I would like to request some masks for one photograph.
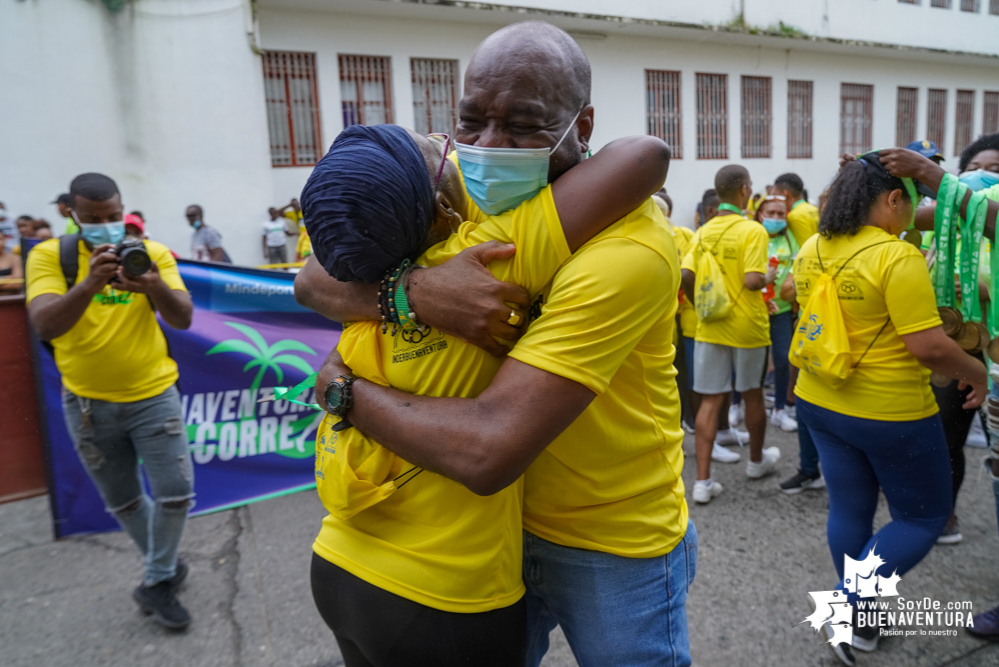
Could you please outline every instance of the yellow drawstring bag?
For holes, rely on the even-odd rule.
[[[698,318],[705,322],[712,322],[726,317],[732,305],[732,301],[725,284],[725,275],[723,270],[714,255],[714,249],[709,251],[699,242],[701,253],[696,270],[694,305]],[[738,221],[725,229],[715,242],[715,248],[719,247],[722,238]]]
[[[349,430],[349,444],[344,442],[347,431],[335,432],[332,427],[339,420],[327,413],[317,432],[316,461],[316,475],[317,491],[325,508],[337,519],[346,520],[360,512],[384,500],[422,471],[418,466],[413,466],[356,429]],[[352,324],[342,334],[338,348],[342,356],[354,373],[378,384],[390,386],[381,368],[380,336],[376,335],[380,323],[371,321]]]
[[[826,274],[818,251],[819,245],[817,240],[816,251],[821,273],[805,305],[800,312],[797,328],[793,336],[788,361],[802,371],[816,376],[821,380],[835,387],[844,383],[887,325],[887,320],[858,361],[854,364],[837,290],[836,278],[845,266],[859,253],[888,241],[873,244],[860,250],[845,261],[835,275]]]

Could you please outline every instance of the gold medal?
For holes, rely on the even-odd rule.
[[[990,337],[989,332],[986,326],[980,322],[975,321],[970,323],[977,331],[979,339],[973,354],[981,353],[982,351],[986,350],[990,343]]]
[[[999,339],[993,339],[988,345],[986,349],[988,356],[993,363],[999,364]],[[999,416],[999,413],[996,414]]]
[[[975,322],[965,322],[962,326],[962,332],[954,339],[963,350],[971,354],[977,352],[980,341],[979,331],[974,327]]]
[[[903,240],[913,245],[918,249],[922,250],[922,235],[920,231],[916,229],[910,229],[905,231]]]
[[[942,388],[950,385],[952,381],[948,376],[936,372],[932,372],[930,378],[931,385]]]
[[[950,307],[939,307],[938,311],[940,315],[944,332],[947,336],[956,339],[963,333],[963,318],[959,311]]]

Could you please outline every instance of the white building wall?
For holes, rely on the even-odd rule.
[[[146,215],[149,235],[188,257],[191,231],[183,215],[186,205],[199,202],[205,209],[207,222],[222,230],[226,249],[238,262],[259,263],[261,226],[273,196],[260,60],[251,50],[247,32],[249,5],[243,0],[144,0],[112,17],[97,0],[40,0],[29,2],[0,1],[0,75],[6,100],[0,108],[0,197],[15,216],[23,213],[46,218],[62,231],[56,208],[49,204],[77,174],[89,171],[104,172],[118,181],[126,210],[139,209]]]
[[[838,169],[841,82],[874,84],[873,147],[895,145],[897,86],[914,86],[920,89],[919,124],[921,137],[926,129],[926,88],[948,88],[947,166],[956,167],[953,142],[956,88],[976,89],[979,100],[984,89],[999,89],[999,68],[991,65],[976,66],[853,55],[838,53],[693,41],[699,33],[691,32],[691,40],[610,34],[601,39],[576,37],[592,64],[595,117],[594,148],[598,148],[615,137],[645,133],[645,69],[681,70],[683,158],[672,162],[666,185],[675,205],[674,220],[689,225],[703,190],[712,187],[714,174],[722,165],[737,161],[749,168],[758,191],[785,170],[800,173],[814,202]],[[458,58],[462,73],[475,46],[497,26],[415,19],[393,20],[382,17],[266,8],[260,14],[262,47],[316,52],[324,139],[327,147],[342,129],[337,64],[338,53],[388,56],[392,58],[394,111],[398,124],[413,126],[409,62],[410,57]],[[728,74],[729,160],[696,160],[695,76],[697,72]],[[772,159],[742,159],[740,153],[741,75],[773,77]],[[787,159],[787,79],[813,80],[813,159]],[[274,169],[274,190],[282,200],[301,189],[310,169]],[[981,132],[981,105],[978,101],[974,137]]]

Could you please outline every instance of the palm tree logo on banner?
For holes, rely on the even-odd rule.
[[[249,341],[238,339],[231,339],[220,342],[207,351],[206,355],[235,352],[249,356],[250,360],[243,368],[244,372],[259,368],[250,386],[250,396],[257,396],[268,370],[273,371],[278,385],[284,382],[284,372],[282,365],[302,372],[307,376],[314,373],[314,369],[304,359],[288,352],[298,352],[316,355],[315,351],[300,341],[288,339],[280,340],[269,346],[261,334],[250,326],[235,322],[223,322],[228,326],[243,334]],[[304,436],[321,421],[323,413],[316,414],[310,410],[301,418],[291,423],[293,439],[298,443],[297,447],[273,452],[293,458],[306,458],[314,456],[315,441],[304,442]],[[250,414],[240,414],[240,422],[256,418],[256,402]]]

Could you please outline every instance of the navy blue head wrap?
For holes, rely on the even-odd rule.
[[[405,129],[394,125],[363,126],[355,125],[347,128],[337,137],[329,151],[316,165],[301,194],[304,222],[317,259],[331,276],[342,282],[351,281],[377,282],[387,270],[407,258],[415,259],[427,238],[434,214],[433,192],[426,162],[415,142]]]

